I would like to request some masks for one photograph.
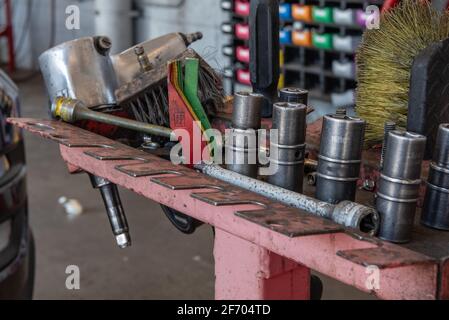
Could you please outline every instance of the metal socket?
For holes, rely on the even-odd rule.
[[[254,178],[258,176],[258,135],[257,131],[261,126],[261,114],[265,101],[263,95],[246,92],[238,92],[234,98],[234,105],[232,121],[232,129],[227,131],[225,156],[227,167],[230,170]]]
[[[422,212],[421,223],[426,226],[435,229],[449,231],[449,124],[442,124],[439,128],[434,156],[430,166],[429,177],[427,183],[427,188]]]
[[[342,115],[328,115],[324,117],[323,124],[317,173],[317,179],[316,198],[329,203],[336,204],[346,200],[351,201],[355,201],[357,186],[357,181],[359,178],[366,123],[363,119]]]
[[[426,144],[426,137],[414,133],[399,131],[393,131],[389,133],[387,141],[387,148],[385,153],[384,164],[379,182],[376,204],[381,219],[380,234],[381,239],[397,243],[405,243],[410,241],[414,222],[421,181],[421,170]]]
[[[227,131],[226,138],[226,153],[225,157],[228,170],[250,177],[255,178],[258,176],[258,164],[257,131],[250,129],[246,130],[240,129],[231,129]]]
[[[234,97],[234,105],[232,117],[232,127],[236,129],[241,129],[245,130],[250,129],[256,130],[260,129],[261,125],[261,114],[264,103],[265,103],[263,95],[253,93],[245,92],[238,92]]]
[[[298,88],[292,87],[288,87],[280,90],[279,96],[281,102],[299,103],[307,106],[308,104],[308,99],[309,91]]]
[[[275,167],[275,174],[268,177],[268,182],[272,184],[283,188],[289,190],[301,193],[303,192],[304,169],[305,151],[306,127],[307,107],[303,104],[282,102],[274,104],[273,111],[273,125],[272,130],[277,130],[277,142],[271,140],[270,147],[270,161]]]

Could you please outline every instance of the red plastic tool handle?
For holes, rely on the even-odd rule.
[[[399,0],[386,0],[382,8],[382,12],[385,12],[394,7],[401,1]],[[447,1],[446,8],[447,9],[449,9],[449,1]],[[421,0],[424,1],[432,1],[430,0]]]
[[[383,5],[382,10],[382,12],[385,12],[396,6],[400,1],[401,0],[386,0]]]

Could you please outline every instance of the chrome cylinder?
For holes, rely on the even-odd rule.
[[[257,131],[250,129],[246,130],[238,129],[230,129],[226,135],[226,165],[229,170],[246,176],[256,178],[258,175],[258,163],[257,158],[258,154],[257,143]]]
[[[234,105],[232,117],[232,127],[236,129],[240,129],[244,130],[249,129],[258,130],[261,126],[261,109],[263,105],[263,95],[246,92],[240,92],[235,94],[234,101]]]
[[[303,192],[305,149],[307,107],[303,104],[282,102],[274,104],[273,111],[273,125],[272,130],[277,130],[277,141],[270,141],[270,160],[271,164],[274,168],[275,173],[267,178],[269,183],[283,188],[289,190],[301,193]]]
[[[426,138],[421,135],[408,132],[394,131],[389,133],[387,141],[387,148],[385,153],[384,164],[379,182],[376,204],[381,220],[380,232],[379,237],[385,240],[398,243],[405,243],[410,241],[419,194],[419,190],[421,182],[421,168],[426,145]]]
[[[302,104],[307,106],[308,104],[308,99],[309,91],[298,88],[293,87],[289,87],[280,90],[280,101],[283,102],[297,103]]]
[[[449,124],[442,124],[439,129],[434,157],[430,166],[429,177],[427,183],[427,187],[421,219],[422,224],[435,229],[449,231]]]
[[[227,168],[232,171],[250,177],[256,178],[258,175],[258,131],[261,126],[261,115],[263,106],[265,102],[263,96],[259,94],[240,92],[235,95],[234,102],[234,106],[232,122],[232,128],[226,132],[226,144],[225,157]]]
[[[317,199],[334,204],[347,200],[354,201],[356,196],[357,182],[359,178],[365,131],[365,121],[361,119],[342,115],[329,115],[324,117],[317,173],[317,182],[316,195]]]

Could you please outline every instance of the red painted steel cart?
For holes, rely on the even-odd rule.
[[[310,271],[314,270],[383,299],[449,299],[449,234],[418,228],[415,233],[415,241],[405,246],[394,245],[342,227],[329,221],[280,204],[258,195],[203,175],[188,168],[174,165],[170,162],[71,125],[57,121],[28,119],[9,119],[16,125],[59,143],[62,157],[67,163],[71,172],[85,171],[105,178],[118,185],[131,190],[152,200],[170,207],[215,227],[216,233],[214,250],[216,283],[215,290],[217,299],[310,299]]]

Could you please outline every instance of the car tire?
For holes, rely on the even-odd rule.
[[[28,278],[22,294],[23,300],[32,300],[33,298],[35,277],[36,259],[35,242],[33,234],[31,230],[30,230],[29,234],[28,263]]]

